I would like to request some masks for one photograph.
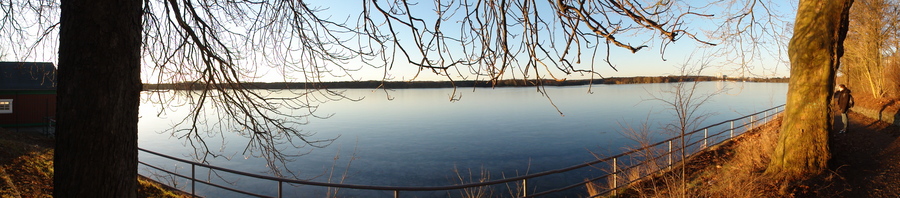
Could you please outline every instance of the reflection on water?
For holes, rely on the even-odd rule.
[[[454,169],[467,176],[470,170],[476,177],[483,170],[489,171],[491,179],[521,175],[565,167],[596,159],[591,153],[610,155],[621,152],[625,147],[635,143],[621,135],[623,125],[639,125],[646,119],[654,130],[672,121],[672,115],[659,101],[649,101],[651,92],[667,89],[671,84],[641,84],[637,85],[594,85],[588,94],[588,86],[566,87],[548,87],[547,92],[555,105],[565,114],[561,117],[546,98],[532,88],[461,88],[461,101],[449,102],[452,89],[403,89],[386,91],[393,100],[388,100],[384,90],[359,89],[347,90],[344,94],[352,98],[365,97],[361,102],[341,101],[320,104],[317,114],[334,114],[329,119],[310,119],[308,125],[299,126],[305,131],[315,133],[314,138],[325,139],[339,137],[331,146],[319,149],[302,148],[291,152],[308,154],[295,159],[284,167],[296,171],[301,178],[312,178],[317,181],[327,181],[329,170],[335,170],[334,180],[352,162],[344,183],[369,185],[418,186],[450,185],[460,183]],[[726,93],[716,96],[702,107],[701,112],[715,112],[716,116],[705,121],[709,124],[756,112],[784,103],[788,84],[772,83],[700,82],[699,92],[709,92],[723,88],[731,88]],[[157,117],[160,105],[148,102],[141,105],[140,135],[140,147],[176,156],[185,156],[193,151],[168,133],[156,133],[168,129],[185,115],[187,109],[171,108],[161,117]],[[211,164],[228,168],[258,173],[266,172],[265,161],[244,155],[243,150],[248,140],[227,132],[224,137],[210,136],[214,148],[225,142],[221,152],[232,159],[219,158],[209,159]],[[274,192],[273,184],[242,179],[239,184],[261,192]],[[305,195],[314,192],[324,193],[326,189],[308,189],[302,192],[287,192]],[[189,173],[189,168],[179,169],[179,173]],[[142,160],[151,161],[156,159],[145,158],[142,153]]]

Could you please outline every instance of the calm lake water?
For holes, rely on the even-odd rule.
[[[661,126],[673,121],[673,113],[660,101],[650,101],[651,93],[670,98],[659,90],[669,90],[673,84],[638,84],[633,85],[594,85],[589,94],[587,86],[561,87],[547,87],[547,93],[564,116],[560,115],[550,102],[533,88],[460,88],[456,94],[462,94],[461,101],[449,102],[452,89],[401,89],[387,91],[394,100],[388,100],[384,90],[360,89],[346,90],[345,95],[354,98],[365,97],[360,101],[345,100],[321,104],[317,113],[323,115],[334,114],[328,119],[310,119],[308,125],[299,126],[305,131],[316,133],[312,139],[339,138],[328,147],[313,149],[305,148],[292,151],[309,154],[291,159],[286,168],[295,172],[299,178],[317,181],[337,181],[345,170],[348,176],[343,182],[349,184],[403,186],[432,186],[460,184],[459,175],[479,177],[485,171],[491,180],[566,167],[597,159],[593,154],[613,155],[636,143],[623,135],[625,125],[640,126],[643,121],[649,122],[651,130],[661,130]],[[780,83],[703,82],[699,84],[697,94],[712,92],[723,88],[727,90],[702,106],[699,112],[716,114],[706,120],[703,126],[757,112],[784,103],[788,84]],[[187,107],[170,107],[159,117],[160,105],[146,100],[141,107],[139,147],[190,160],[194,148],[169,133],[161,133],[183,118]],[[207,137],[215,152],[229,157],[209,158],[210,164],[253,173],[269,174],[265,160],[243,153],[248,139],[229,133]],[[244,190],[275,196],[276,183],[238,177],[225,173],[211,175],[206,171],[200,171],[197,176],[214,181],[228,180]],[[586,175],[603,173],[597,170],[529,183],[539,188],[565,185],[571,181],[583,181]],[[141,153],[141,160],[189,175],[191,166],[160,159]],[[302,187],[288,187],[284,195],[324,197],[326,188]],[[393,192],[341,190],[339,196],[390,197]],[[197,190],[201,195],[211,197],[244,197],[198,185]],[[418,196],[447,196],[449,192],[414,193]],[[175,180],[177,187],[190,190],[190,183],[183,180]],[[146,175],[152,172],[142,166],[140,172]],[[668,138],[662,134],[655,134],[656,139]]]

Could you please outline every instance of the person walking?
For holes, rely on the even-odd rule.
[[[847,132],[849,123],[848,117],[847,112],[848,114],[850,108],[854,106],[854,102],[853,98],[851,94],[851,90],[847,88],[844,84],[841,84],[836,87],[836,90],[833,96],[836,100],[839,110],[841,114],[841,118],[843,125],[843,129],[838,133],[843,133]]]

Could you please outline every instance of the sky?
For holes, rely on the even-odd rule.
[[[701,62],[707,62],[710,67],[704,69],[702,74],[707,75],[749,76],[760,77],[782,77],[789,76],[786,52],[773,46],[778,45],[786,46],[788,36],[779,41],[772,39],[757,41],[762,51],[759,55],[747,58],[752,61],[746,68],[735,64],[740,58],[735,54],[724,55],[718,54],[722,49],[741,47],[733,45],[726,45],[710,46],[685,38],[666,46],[664,55],[659,40],[646,40],[647,35],[633,35],[637,38],[626,38],[632,35],[624,35],[626,41],[637,43],[645,42],[649,47],[632,54],[628,50],[612,47],[610,51],[610,60],[618,71],[614,70],[601,60],[605,52],[601,49],[593,67],[604,77],[652,76],[669,75],[679,75],[679,67],[686,64],[695,66]],[[785,21],[784,25],[789,28],[796,11],[796,2],[774,1],[764,4],[774,13],[780,15],[780,19]],[[396,80],[412,78],[417,70],[414,65],[402,64],[396,64],[389,72]],[[686,20],[687,29],[699,32],[715,30],[717,25],[715,20],[705,20],[701,19]],[[366,80],[372,79],[376,80],[381,79],[384,70],[364,69],[360,73],[373,75],[357,75],[356,77]],[[559,78],[577,79],[590,78],[588,74],[579,74],[565,75],[555,72],[555,76]],[[423,72],[417,80],[440,80],[446,77]],[[418,3],[412,10],[433,10],[433,6],[426,3]],[[337,12],[330,8],[324,12],[335,12],[340,15],[344,12],[355,12],[355,10],[343,5]],[[729,8],[705,8],[707,13],[734,12],[724,10]],[[575,65],[581,68],[590,68],[590,61],[585,61],[591,56],[582,56],[584,63]],[[687,1],[692,5],[705,5],[710,3],[704,1]],[[762,10],[759,5],[756,10]]]
[[[711,46],[697,42],[685,37],[663,48],[659,39],[647,40],[648,35],[643,33],[617,35],[628,43],[642,43],[649,46],[635,53],[613,46],[610,50],[610,62],[616,67],[617,72],[601,60],[605,57],[605,49],[600,49],[592,67],[603,77],[657,76],[680,75],[679,68],[684,65],[696,66],[704,62],[708,65],[701,74],[756,77],[788,77],[789,71],[785,46],[780,49],[776,45],[786,46],[789,35],[778,40],[774,38],[765,38],[756,42],[762,51],[753,56],[743,55],[750,64],[740,67],[741,55],[733,53],[722,55],[722,50],[727,51],[731,48],[744,48],[736,45],[723,45]],[[417,76],[418,67],[404,62],[406,60],[398,60],[387,73],[390,80],[401,80],[408,81],[414,77],[418,80],[447,80],[447,77],[424,71]],[[775,1],[764,4],[774,13],[778,14],[783,23],[777,23],[785,27],[765,27],[770,29],[785,28],[789,30],[796,11],[796,2]],[[310,3],[324,9],[321,14],[341,17],[348,16],[356,16],[362,9],[362,5],[352,4],[334,8],[327,4]],[[716,29],[718,20],[699,18],[690,19],[685,22],[686,29],[702,34]],[[385,70],[381,68],[362,67],[360,70],[352,73],[355,80],[381,80],[385,75]],[[428,2],[420,2],[411,7],[418,16],[427,21],[433,21],[434,6]],[[577,73],[566,75],[552,68],[553,77],[560,79],[585,79],[593,77],[586,73]],[[449,20],[442,25],[445,34],[452,34],[458,26],[452,26],[459,21]],[[583,55],[581,64],[575,64],[575,68],[591,68],[590,55]],[[735,13],[727,8],[701,8],[709,13]],[[686,1],[692,5],[707,5],[708,1]],[[463,71],[465,78],[454,77],[455,80],[475,78]],[[410,40],[401,34],[400,42],[404,44]],[[325,81],[341,81],[334,78],[324,78]],[[715,42],[715,39],[703,39]],[[764,10],[757,6],[756,10]],[[546,74],[542,78],[550,78]],[[719,19],[724,17],[709,17]],[[587,49],[584,54],[590,54]],[[664,55],[661,50],[665,50]]]
[[[687,17],[682,27],[697,34],[701,39],[720,44],[715,46],[706,45],[684,37],[677,41],[663,47],[659,39],[645,39],[652,36],[641,32],[616,35],[620,39],[629,43],[648,45],[648,47],[634,53],[622,48],[612,47],[609,51],[611,64],[615,66],[617,71],[608,66],[603,60],[606,47],[602,47],[592,63],[590,50],[583,51],[582,62],[574,64],[574,68],[585,69],[592,68],[604,77],[656,76],[679,75],[679,68],[684,65],[695,66],[706,62],[702,75],[718,75],[764,77],[784,77],[790,75],[785,51],[788,35],[781,38],[766,37],[752,43],[746,42],[744,46],[726,44],[716,40],[714,35],[704,34],[716,29],[724,16],[720,13],[735,13],[734,7],[714,7],[694,6],[691,11],[705,13],[717,13],[716,17]],[[398,59],[385,74],[385,68],[375,68],[364,66],[362,62],[352,60],[345,63],[345,67],[360,69],[348,73],[353,77],[343,76],[333,77],[326,74],[321,81],[376,80],[380,80],[387,76],[389,80],[400,81],[407,81],[414,78],[420,81],[447,80],[446,76],[437,75],[426,70],[417,75],[419,68]],[[337,19],[346,19],[352,24],[362,9],[363,3],[346,3],[342,1],[314,1],[308,3],[310,7],[322,9],[319,16]],[[55,53],[55,44],[51,43],[39,46],[45,48],[28,54],[26,58],[21,58],[21,54],[12,53],[13,49],[6,48],[0,49],[1,61],[35,61],[56,62]],[[789,30],[796,11],[796,2],[757,0],[763,3],[774,13],[779,15],[777,24],[784,27],[764,27],[769,30],[783,28]],[[296,81],[303,78],[290,73],[286,76],[276,68],[257,66],[250,69],[257,78],[244,80],[263,82]],[[424,1],[411,6],[415,14],[427,21],[433,21],[436,16],[432,2]],[[586,73],[563,74],[551,66],[550,71],[551,76],[541,67],[542,78],[575,79],[600,78]],[[465,67],[460,67],[461,74],[455,74],[454,80],[472,80],[476,77],[469,73]],[[746,49],[750,44],[760,48],[759,54],[741,55],[734,49]],[[144,67],[142,77],[145,82],[156,82],[149,65]],[[699,0],[677,1],[691,5],[707,5],[711,2],[720,3],[729,1]],[[458,29],[458,21],[448,20],[442,25],[442,29]],[[401,45],[410,45],[408,34],[398,34]],[[560,42],[562,38],[548,38]],[[251,55],[260,55],[264,52],[251,53]],[[744,67],[739,63],[749,61]],[[538,10],[550,8],[545,5]],[[450,46],[451,50],[461,49]],[[754,10],[764,10],[758,7]]]

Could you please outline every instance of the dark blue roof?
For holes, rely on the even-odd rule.
[[[52,63],[40,62],[0,62],[0,91],[5,90],[55,90],[57,86],[56,69]]]

